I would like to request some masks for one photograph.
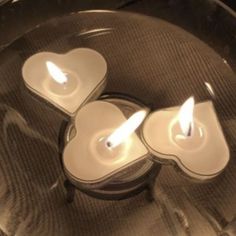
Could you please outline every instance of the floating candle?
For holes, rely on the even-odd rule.
[[[217,176],[226,166],[229,160],[229,150],[226,142],[219,122],[216,115],[212,101],[208,101],[194,105],[194,100],[190,97],[182,107],[174,107],[158,111],[151,113],[144,123],[142,131],[142,137],[144,142],[150,151],[155,156],[154,160],[162,161],[166,162],[173,161],[188,175],[194,178],[201,179],[208,179]]]
[[[73,116],[80,107],[87,102],[97,98],[102,92],[105,86],[107,69],[107,65],[105,60],[102,55],[92,49],[84,48],[77,48],[63,55],[55,54],[57,53],[45,52],[37,53],[26,60],[22,69],[23,78],[27,87],[33,92],[37,94],[64,112],[72,116]]]
[[[65,171],[70,179],[72,178],[74,181],[87,182],[99,182],[109,177],[137,161],[144,159],[148,153],[147,149],[142,143],[134,131],[144,119],[146,112],[142,111],[136,113],[127,120],[121,111],[116,105],[102,101],[95,101],[84,106],[77,114],[75,118],[75,123],[76,135],[66,146],[63,153],[63,160]]]

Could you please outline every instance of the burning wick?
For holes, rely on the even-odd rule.
[[[112,148],[112,144],[109,140],[108,142],[107,140],[106,145],[109,149]]]
[[[192,133],[192,122],[189,126],[188,133],[187,132],[187,137],[190,137]]]
[[[194,98],[192,97],[191,97],[185,101],[185,102],[181,107],[178,114],[178,118],[181,130],[185,137],[189,137],[192,135],[193,131],[193,120],[194,102]]]
[[[126,139],[138,128],[145,118],[147,114],[147,112],[146,110],[142,110],[135,113],[126,121],[119,127],[107,138],[106,143],[106,147],[110,149],[114,148],[120,144]]]
[[[68,80],[68,78],[66,76],[59,67],[52,62],[50,61],[46,61],[46,65],[49,72],[49,73],[53,79],[57,82],[61,84],[65,84]]]

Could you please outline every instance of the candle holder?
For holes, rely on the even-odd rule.
[[[160,164],[153,162],[149,159],[149,153],[145,151],[145,157],[133,162],[123,166],[114,172],[114,174],[108,175],[102,178],[98,178],[92,181],[90,180],[87,181],[76,178],[68,169],[67,164],[65,164],[65,157],[63,157],[63,165],[67,179],[65,182],[65,187],[67,191],[67,201],[72,203],[75,192],[75,188],[93,197],[106,200],[119,200],[131,197],[139,193],[144,190],[147,190],[147,196],[149,200],[153,200],[153,188],[156,178],[160,172],[161,166]],[[119,94],[101,95],[100,100],[117,106],[122,112],[125,117],[130,117],[130,115],[142,109],[147,109],[147,107],[135,99]],[[67,125],[66,129],[63,128],[65,134],[62,146],[68,145],[68,143],[76,136],[75,121],[73,121]],[[140,131],[138,129],[135,135],[139,136]],[[93,165],[89,167],[96,169]],[[80,157],[78,151],[78,159]]]

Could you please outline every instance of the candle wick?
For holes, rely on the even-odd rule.
[[[108,148],[112,148],[112,144],[109,140],[108,142],[107,140],[106,145]]]
[[[192,123],[190,123],[188,131],[186,136],[189,137],[192,135]]]

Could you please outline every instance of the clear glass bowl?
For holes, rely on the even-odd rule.
[[[219,1],[180,1],[161,1],[131,5],[125,9],[157,16],[156,18],[132,13],[109,11],[85,11],[56,18],[36,27],[20,37],[20,29],[15,29],[18,34],[13,32],[7,42],[2,41],[2,49],[0,59],[0,121],[2,125],[1,140],[0,176],[1,184],[0,192],[1,218],[0,224],[3,232],[10,235],[125,235],[214,235],[226,233],[234,235],[236,204],[235,163],[236,147],[236,118],[235,37],[236,25],[235,13]],[[197,183],[183,177],[171,166],[163,166],[156,187],[156,202],[149,204],[142,195],[122,201],[103,201],[91,198],[77,191],[75,202],[71,205],[65,203],[64,176],[61,164],[59,142],[61,126],[69,121],[68,117],[43,100],[30,93],[24,85],[21,73],[23,62],[33,54],[42,51],[52,51],[58,53],[64,53],[76,47],[88,47],[99,51],[108,61],[108,84],[104,92],[120,92],[137,98],[154,109],[159,109],[182,104],[189,96],[194,95],[197,102],[204,101],[209,99],[213,101],[231,152],[231,159],[229,165],[222,174],[211,182]],[[21,12],[9,24],[3,19],[3,29],[12,26],[22,14],[29,10],[26,1],[19,1]],[[34,11],[41,4],[35,2]],[[34,19],[32,24],[27,20],[29,26],[38,21]],[[17,7],[8,6],[15,12]],[[19,38],[10,44],[13,37]],[[209,83],[213,92],[205,84]],[[64,11],[73,9],[72,5]],[[55,16],[55,9],[51,15]],[[24,24],[21,29],[26,30]]]

